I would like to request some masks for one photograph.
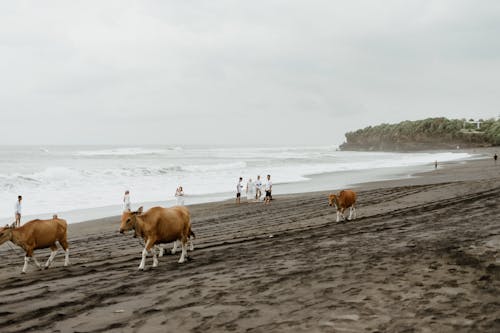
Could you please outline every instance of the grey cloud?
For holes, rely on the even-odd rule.
[[[322,144],[328,137],[329,144],[342,142],[345,131],[377,123],[444,115],[450,117],[493,117],[499,114],[498,90],[500,85],[500,4],[495,1],[280,1],[193,1],[160,1],[62,2],[4,2],[0,4],[0,102],[3,120],[0,124],[0,143],[38,143],[41,139],[47,143],[159,143],[174,142],[178,144],[217,143],[252,144]],[[246,135],[251,126],[258,127],[257,136]],[[59,131],[46,134],[45,128],[56,125]]]

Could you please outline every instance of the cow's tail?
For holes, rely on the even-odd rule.
[[[196,237],[194,233],[191,228],[190,226],[189,233],[189,237],[191,237],[192,236],[194,240]]]

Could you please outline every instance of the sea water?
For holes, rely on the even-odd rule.
[[[295,147],[278,147],[134,146],[127,147],[107,146],[4,146],[0,148],[0,223],[7,223],[13,220],[15,203],[19,194],[23,196],[23,220],[29,217],[48,217],[56,213],[74,222],[105,216],[120,214],[124,190],[130,190],[133,207],[137,207],[139,203],[151,203],[169,206],[175,203],[175,190],[179,185],[183,186],[186,197],[186,204],[226,199],[233,196],[239,176],[244,177],[244,183],[251,177],[254,181],[259,174],[263,181],[268,173],[272,175],[274,194],[335,189],[362,181],[387,179],[397,177],[395,170],[402,174],[401,169],[412,171],[419,166],[432,165],[436,160],[440,162],[468,159],[471,155],[461,152],[402,153],[374,152],[352,152],[338,151],[337,146]],[[311,175],[330,174],[328,181],[312,182]]]

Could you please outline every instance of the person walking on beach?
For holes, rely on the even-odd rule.
[[[177,200],[177,205],[180,206],[184,206],[184,195],[183,188],[184,187],[180,186],[176,189],[175,196]]]
[[[435,168],[436,170],[438,166],[438,164],[437,159],[434,164]]]
[[[256,201],[260,201],[260,200],[262,193],[262,183],[260,175],[258,175],[255,184],[256,192],[255,197]]]
[[[495,165],[497,162],[498,157],[496,153],[494,155],[494,159]]]
[[[255,202],[255,184],[252,180],[250,177],[246,185],[246,188],[247,202]]]
[[[124,212],[129,212],[131,211],[131,207],[130,196],[129,190],[126,190],[124,196],[123,200],[123,204],[124,208],[123,207]]]
[[[19,195],[15,205],[15,227],[19,227],[21,226],[21,222],[22,204],[22,197],[23,196]]]
[[[242,183],[243,179],[244,178],[240,177],[238,182],[236,186],[236,203],[239,204],[240,204],[241,198],[241,192],[243,188],[243,184]]]
[[[267,177],[267,181],[265,185],[265,189],[266,193],[264,201],[264,204],[270,204],[270,202],[272,199],[272,184],[271,177],[268,173]]]

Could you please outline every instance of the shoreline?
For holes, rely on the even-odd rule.
[[[383,181],[399,179],[407,179],[426,171],[431,167],[431,163],[407,166],[374,168],[375,169],[351,170],[319,173],[317,174],[306,174],[303,181],[276,183],[274,192],[276,196],[311,192],[326,191],[333,189],[337,189],[356,186],[360,184],[376,181]],[[107,206],[94,207],[58,212],[54,212],[23,216],[25,222],[38,218],[42,219],[51,218],[53,214],[58,214],[61,218],[65,218],[69,224],[82,223],[88,221],[104,218],[111,216],[116,216],[114,212],[121,212],[122,205],[109,205]],[[188,194],[185,198],[187,206],[206,203],[225,201],[233,198],[233,192],[222,192],[209,194],[191,195]],[[495,149],[491,148],[483,148],[479,149],[465,149],[458,151],[461,153],[466,153],[472,156],[464,160],[473,160],[479,158],[486,158]],[[169,207],[176,204],[176,199],[169,199],[160,201],[150,201],[133,203],[133,207],[144,206],[146,209],[155,206],[160,206]],[[447,151],[443,150],[429,151],[425,150],[417,153],[453,153],[456,151]],[[0,218],[0,226],[12,222],[10,217]],[[461,159],[441,163],[441,165],[450,165],[465,161]]]
[[[484,157],[480,158],[469,159],[464,161],[455,161],[449,162],[440,167],[436,170],[418,172],[410,175],[404,178],[397,178],[352,184],[350,187],[356,190],[371,190],[388,188],[402,186],[418,186],[429,184],[467,180],[479,180],[488,177],[494,178],[496,175],[489,173],[484,175],[480,172],[484,165],[493,164],[485,154]],[[97,232],[104,227],[106,231],[112,232],[116,229],[120,222],[120,215],[109,215],[97,218],[69,224],[68,227],[68,233],[73,232],[79,234],[83,232],[92,233]],[[185,205],[191,210],[210,210],[210,207],[220,207],[235,206],[233,198],[229,198],[210,202],[203,202],[190,205]],[[303,195],[321,195],[325,197],[335,189],[324,190],[305,192],[281,194],[277,194],[274,196],[278,201],[282,199],[291,200],[300,200]],[[252,203],[249,205],[260,205],[263,203]],[[317,175],[318,179],[321,180],[323,175]],[[498,168],[499,172],[497,176],[500,176],[500,162]],[[472,173],[468,170],[475,170],[479,172]],[[248,205],[243,199],[242,205]]]
[[[366,187],[372,188],[375,186],[391,183],[398,184],[416,184],[428,181],[425,176],[431,175],[437,170],[429,169],[434,166],[430,164],[406,167],[384,168],[382,175],[378,174],[379,179],[373,180],[369,180],[370,174],[369,170],[366,180],[361,182],[347,182],[334,188],[327,188],[324,183],[330,181],[334,177],[339,177],[344,178],[351,173],[358,173],[358,171],[331,172],[318,174],[306,175],[309,179],[303,182],[308,182],[308,190],[297,190],[300,186],[302,182],[296,182],[276,184],[281,190],[273,193],[274,198],[300,196],[301,194],[324,193],[342,189],[347,187],[355,189]],[[193,207],[201,205],[224,203],[232,203],[234,199],[232,192],[227,192],[210,195],[199,195],[200,201],[186,204],[187,207]],[[442,168],[452,168],[455,166],[480,160],[488,160],[490,151],[490,148],[483,148],[480,153],[475,150],[468,153],[477,155],[464,160],[449,161],[440,163],[438,170],[442,170]],[[137,208],[141,206],[147,207],[162,206],[169,207],[175,205],[175,200],[159,201],[146,202],[134,204]],[[81,223],[91,222],[103,219],[119,219],[120,215],[116,214],[114,215],[103,215],[81,221],[69,223],[69,225],[73,225]],[[81,210],[83,214],[93,211],[99,210],[101,207]],[[316,189],[314,184],[321,184]],[[242,203],[246,203],[244,197]],[[418,178],[425,177],[419,181]],[[118,206],[109,206],[115,208]]]

